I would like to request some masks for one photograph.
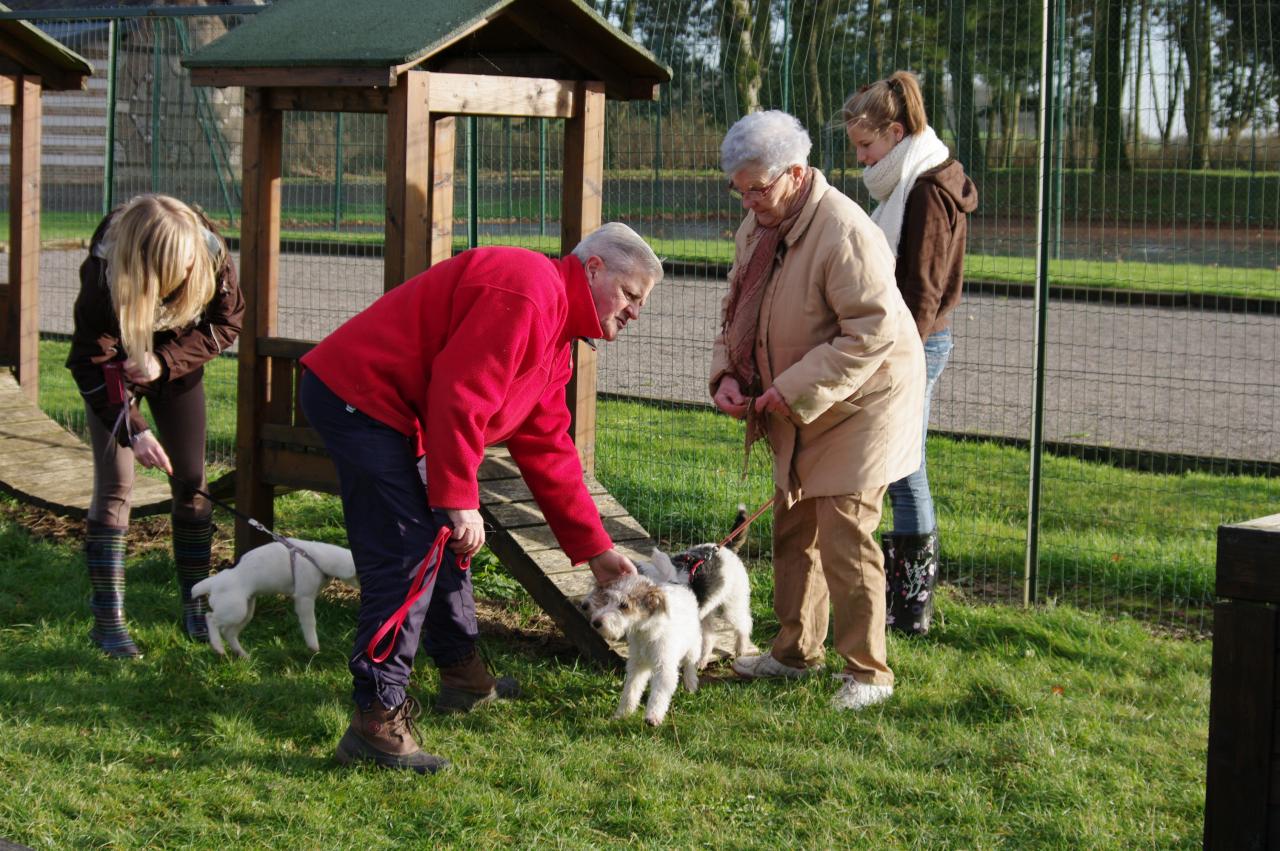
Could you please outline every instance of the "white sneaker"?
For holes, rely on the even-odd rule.
[[[804,668],[795,668],[779,662],[768,652],[760,655],[746,656],[741,656],[735,659],[732,665],[733,670],[741,676],[752,679],[763,678],[800,678],[810,675],[814,669]]]
[[[888,700],[893,695],[893,685],[877,685],[859,682],[849,674],[835,674],[836,678],[842,680],[843,684],[832,700],[832,708],[852,710],[856,711]]]

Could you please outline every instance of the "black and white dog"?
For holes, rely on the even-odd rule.
[[[700,544],[670,556],[655,548],[652,554],[652,563],[636,565],[639,572],[656,582],[686,585],[695,596],[702,625],[702,649],[698,665],[699,669],[705,668],[713,658],[715,634],[711,627],[712,618],[718,613],[729,623],[735,634],[735,657],[760,653],[751,640],[753,624],[750,608],[750,583],[746,569],[738,554],[747,529],[742,529],[734,540],[723,546],[713,543]],[[746,521],[746,506],[739,505],[734,530]]]

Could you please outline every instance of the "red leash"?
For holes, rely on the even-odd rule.
[[[717,550],[725,546],[749,527],[749,525],[774,503],[776,497],[771,497],[752,514],[736,527],[717,544]],[[692,577],[705,561],[705,559],[700,559],[692,564],[689,570],[689,576]]]
[[[410,610],[419,599],[432,588],[445,554],[445,547],[453,531],[450,527],[442,525],[427,555],[424,559],[402,605],[379,629],[371,639],[365,652],[373,663],[381,663],[388,657],[394,648],[402,625]],[[375,649],[390,631],[391,640],[386,649],[380,653]],[[459,570],[467,571],[470,565],[470,557],[457,559]]]

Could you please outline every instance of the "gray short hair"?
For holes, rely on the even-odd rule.
[[[619,222],[609,222],[590,233],[572,250],[572,254],[585,264],[591,256],[599,256],[610,269],[629,275],[637,275],[656,284],[662,280],[664,274],[661,261],[647,242],[628,226]]]
[[[788,113],[776,109],[751,113],[742,117],[730,127],[721,144],[721,162],[724,173],[731,177],[746,166],[759,166],[773,175],[793,165],[807,166],[807,158],[812,146],[810,137],[798,119]]]

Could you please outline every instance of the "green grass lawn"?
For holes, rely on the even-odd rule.
[[[1198,629],[1207,626],[1213,585],[1217,525],[1273,514],[1280,501],[1280,479],[1260,477],[1147,473],[1050,455],[1044,459],[1038,591],[1042,597]],[[738,501],[758,505],[771,495],[768,459],[763,447],[755,452],[750,478],[741,483],[741,424],[706,410],[677,409],[659,404],[601,400],[598,413],[597,460],[600,478],[653,535],[680,546],[721,537]],[[944,536],[945,577],[968,593],[1001,600],[1021,600],[1027,517],[1029,458],[1026,449],[933,437],[930,441],[930,479]],[[206,366],[210,457],[223,465],[234,464],[236,361],[220,357]],[[73,428],[83,427],[83,407],[64,367],[68,343],[48,339],[41,343],[41,405],[47,413]],[[753,552],[766,553],[771,527],[768,513],[752,527],[749,545]]]
[[[128,610],[144,659],[113,664],[89,645],[88,586],[76,542],[35,540],[9,516],[0,518],[0,757],[0,836],[34,847],[357,848],[391,847],[493,847],[1190,848],[1200,846],[1211,645],[1154,636],[1134,621],[1111,621],[1061,605],[1029,611],[972,604],[944,591],[937,626],[926,640],[891,639],[889,653],[899,681],[894,700],[856,715],[826,706],[836,683],[827,675],[796,683],[709,682],[695,695],[679,693],[664,727],[650,730],[640,719],[610,720],[622,675],[593,667],[537,637],[547,627],[522,593],[504,602],[504,621],[531,631],[534,638],[485,636],[481,646],[495,668],[521,678],[527,697],[465,718],[424,717],[420,727],[428,747],[453,759],[454,770],[432,778],[367,769],[343,770],[329,759],[349,714],[347,660],[355,613],[350,594],[326,594],[317,609],[322,651],[308,655],[287,601],[264,598],[244,638],[250,661],[221,661],[181,637],[176,589],[162,521],[138,524],[128,570]],[[297,535],[341,541],[340,512],[334,500],[300,492],[278,500],[278,523]],[[760,641],[770,638],[768,570],[755,564],[753,604]],[[410,691],[428,700],[438,682],[424,659]]]
[[[1280,482],[1268,479],[1140,473],[1072,459],[1046,458],[1041,591],[1048,604],[1031,610],[982,603],[1020,598],[1028,458],[1025,451],[991,444],[933,439],[929,464],[942,525],[946,581],[934,632],[923,640],[890,639],[890,661],[899,679],[894,700],[857,716],[830,711],[831,677],[795,683],[710,682],[696,695],[678,694],[666,727],[609,719],[622,677],[585,664],[566,648],[530,599],[486,553],[474,569],[485,622],[484,651],[496,667],[523,680],[528,697],[470,718],[424,718],[422,728],[428,746],[454,760],[456,769],[435,779],[337,767],[329,760],[349,714],[347,661],[356,607],[350,593],[328,593],[317,608],[322,652],[309,657],[287,600],[263,599],[244,639],[252,660],[223,662],[182,639],[165,520],[135,523],[129,564],[128,609],[144,660],[114,665],[89,645],[88,585],[73,525],[66,536],[35,541],[11,500],[0,505],[0,767],[0,836],[35,847],[153,847],[618,846],[1078,848],[1198,847],[1201,833],[1211,645],[1152,630],[1148,622],[1201,629],[1212,586],[1215,525],[1270,513],[1280,501]],[[597,444],[599,477],[648,529],[674,546],[721,537],[737,501],[759,504],[769,492],[767,456],[756,452],[746,482],[739,482],[741,425],[706,411],[602,399]],[[277,499],[276,528],[296,536],[342,543],[341,508],[334,498],[299,492]],[[768,513],[752,527],[747,545],[758,643],[774,636]],[[66,343],[43,342],[42,405],[55,416],[75,413],[80,405],[61,368]],[[210,364],[211,434],[224,441],[233,434],[234,361]],[[429,702],[437,677],[425,659],[411,690]],[[231,520],[220,518],[218,557],[227,560]]]

